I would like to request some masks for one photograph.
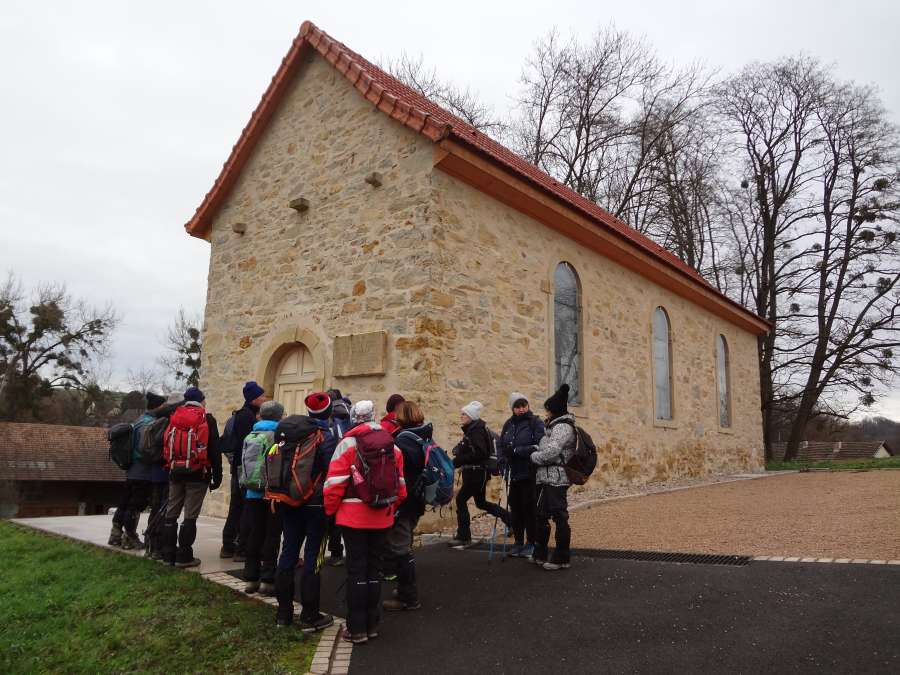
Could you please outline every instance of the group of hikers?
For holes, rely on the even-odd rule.
[[[567,491],[571,483],[585,481],[594,464],[579,474],[574,456],[594,447],[567,409],[569,390],[565,383],[544,402],[545,420],[532,412],[527,396],[516,391],[508,396],[511,415],[497,435],[482,420],[483,405],[475,400],[460,408],[461,438],[448,456],[434,440],[434,430],[417,403],[392,394],[378,420],[371,400],[352,402],[337,389],[310,393],[305,399],[306,415],[285,415],[284,405],[268,398],[260,385],[250,380],[243,388],[244,405],[232,414],[220,435],[217,422],[204,408],[204,394],[197,386],[167,397],[146,393],[147,411],[132,424],[114,426],[109,432],[111,458],[126,471],[125,490],[113,518],[109,544],[127,549],[145,548],[147,556],[184,569],[201,564],[192,551],[205,493],[221,487],[223,455],[231,465],[231,497],[219,556],[244,563],[245,592],[276,596],[278,627],[293,624],[295,594],[299,590],[301,631],[314,633],[331,625],[334,619],[320,611],[320,571],[323,564],[346,565],[347,624],[342,638],[358,644],[378,636],[382,612],[420,609],[413,541],[415,527],[429,505],[436,507],[455,499],[458,529],[449,546],[465,547],[473,543],[468,500],[510,529],[515,540],[508,555],[525,558],[551,572],[570,567]],[[506,507],[487,500],[487,486],[493,474],[505,477]],[[151,511],[143,542],[137,532],[139,516],[149,506]],[[382,581],[397,581],[391,598],[381,601]],[[555,524],[556,547],[550,554],[550,520]],[[453,498],[454,475],[459,485]]]

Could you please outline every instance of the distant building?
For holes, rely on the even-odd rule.
[[[0,517],[28,517],[101,514],[118,502],[125,473],[109,460],[106,428],[23,423],[0,423]]]
[[[851,461],[863,459],[876,459],[900,455],[900,451],[896,450],[883,440],[874,440],[870,441],[805,441],[801,442],[796,458],[799,461],[807,462],[830,461]],[[773,456],[776,461],[783,460],[787,443],[774,443],[773,448]]]

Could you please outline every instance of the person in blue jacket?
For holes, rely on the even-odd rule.
[[[509,472],[509,485],[508,502],[511,513],[514,544],[510,551],[509,556],[527,558],[533,554],[535,539],[535,465],[529,460],[545,433],[544,422],[530,410],[529,403],[525,395],[519,392],[512,392],[509,397],[509,403],[513,414],[505,423],[500,434],[504,456]]]

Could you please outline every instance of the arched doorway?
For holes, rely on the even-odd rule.
[[[275,400],[279,401],[285,408],[285,414],[299,414],[305,411],[304,399],[314,388],[317,373],[312,355],[305,345],[301,343],[294,343],[281,357],[275,370],[275,374],[273,391]]]

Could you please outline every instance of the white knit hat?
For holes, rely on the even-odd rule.
[[[528,398],[523,393],[514,391],[509,395],[508,404],[510,409],[512,409],[517,401],[523,400],[528,402]]]
[[[351,417],[358,423],[368,422],[373,420],[374,414],[374,405],[372,401],[368,400],[361,400],[354,404],[351,413]]]
[[[461,412],[468,416],[473,421],[480,419],[482,414],[483,406],[479,401],[473,401],[462,407]]]

